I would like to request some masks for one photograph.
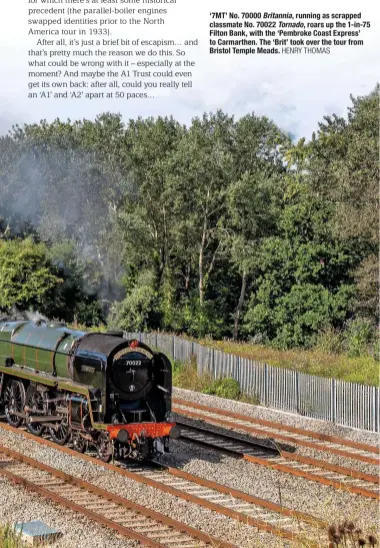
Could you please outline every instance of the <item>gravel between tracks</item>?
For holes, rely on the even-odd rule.
[[[379,507],[378,502],[300,478],[272,470],[245,461],[229,458],[213,452],[213,464],[210,457],[211,452],[206,449],[177,442],[181,449],[170,456],[173,465],[182,466],[186,471],[225,483],[233,487],[291,508],[305,512],[330,523],[346,519],[351,519],[364,530],[371,529],[375,532],[379,527]],[[274,421],[298,427],[352,439],[356,441],[378,445],[378,436],[367,432],[352,430],[331,424],[286,413],[281,413],[265,408],[176,388],[173,393],[175,397],[250,416]],[[298,446],[297,452],[347,467],[353,467],[379,476],[379,471],[377,467],[350,459]],[[225,429],[213,427],[217,431],[225,431]]]
[[[30,457],[92,483],[191,526],[222,539],[227,539],[240,548],[253,548],[260,547],[277,548],[291,545],[287,542],[266,534],[259,534],[252,528],[206,509],[179,499],[173,496],[136,482],[90,462],[62,453],[58,450],[37,443],[18,434],[0,429],[0,443]],[[65,533],[59,543],[53,545],[59,548],[97,548],[103,546],[114,548],[136,546],[133,542],[116,539],[113,533],[107,533],[107,543],[103,537],[99,537],[99,544],[94,544],[94,540],[102,529],[83,518],[72,518],[73,514],[56,506],[33,494],[27,493],[24,489],[9,485],[9,492],[13,494],[8,498],[6,489],[0,491],[0,521],[4,523],[22,520],[43,519],[50,525],[57,527]],[[80,535],[80,543],[75,539],[75,535]],[[88,527],[83,526],[84,522],[90,523]],[[198,469],[199,475],[203,475],[202,470]]]
[[[0,522],[4,524],[8,523],[13,524],[17,522],[26,522],[36,519],[40,519],[50,526],[60,531],[63,536],[52,544],[55,548],[103,548],[108,545],[114,548],[136,548],[140,546],[138,542],[123,538],[117,539],[116,534],[85,518],[55,504],[47,502],[44,498],[35,496],[28,491],[22,488],[9,483],[4,477],[0,477]]]
[[[181,468],[196,475],[201,476],[300,511],[305,512],[331,523],[348,518],[367,531],[376,529],[379,515],[377,502],[325,486],[249,463],[221,455],[207,449],[172,441],[171,446],[172,453],[161,458],[162,462]],[[222,539],[227,539],[240,548],[283,547],[290,544],[265,534],[259,535],[250,527],[147,486],[135,482],[89,462],[62,453],[58,450],[38,444],[33,441],[0,428],[0,443],[33,458],[123,496]],[[97,548],[103,546],[113,548],[138,546],[134,541],[119,539],[115,534],[87,520],[27,492],[22,488],[13,486],[0,479],[0,522],[42,519],[52,526],[61,529],[65,536],[54,544],[57,548]],[[348,436],[347,430],[313,420],[278,413],[262,408],[182,390],[176,389],[175,396],[209,405],[316,430],[331,434]],[[374,444],[374,438],[356,431],[349,431],[351,439]],[[352,462],[343,462],[347,467]]]

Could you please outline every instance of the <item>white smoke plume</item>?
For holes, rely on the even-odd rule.
[[[75,253],[79,261],[86,266],[82,281],[84,290],[90,295],[96,294],[100,300],[107,304],[122,299],[124,294],[120,281],[123,272],[122,252],[115,252],[114,244],[118,239],[111,237],[116,226],[115,219],[120,191],[120,184],[125,184],[115,165],[110,167],[94,152],[59,146],[49,146],[44,143],[38,146],[23,142],[19,143],[8,137],[2,137],[0,141],[0,154],[4,159],[0,164],[0,220],[4,219],[6,225],[10,224],[13,235],[35,234],[40,239],[56,246],[69,241],[74,242]],[[56,255],[53,261],[67,273],[73,268],[63,256]],[[111,256],[110,251],[111,246],[113,251]]]

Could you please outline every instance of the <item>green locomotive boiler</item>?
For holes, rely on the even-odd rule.
[[[179,428],[170,420],[171,412],[172,380],[171,363],[164,354],[156,352],[137,340],[127,341],[121,332],[97,333],[87,333],[70,329],[63,324],[25,321],[2,321],[0,325],[0,401],[3,405],[7,422],[14,427],[24,424],[31,433],[39,436],[48,433],[57,444],[71,443],[76,450],[83,452],[90,446],[95,446],[102,461],[108,461],[112,456],[140,460],[149,458],[168,449],[169,437],[178,438],[180,434]]]

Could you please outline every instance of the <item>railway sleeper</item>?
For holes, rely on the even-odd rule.
[[[87,502],[85,501],[80,504],[86,508],[94,510],[102,510],[107,505],[106,501],[91,502]]]
[[[168,534],[152,534],[152,538],[156,538],[160,540],[160,541],[164,540],[165,544],[172,544],[177,543],[182,540],[183,537],[177,533],[172,535]]]
[[[139,516],[135,514],[135,515],[125,519],[124,521],[123,519],[123,523],[132,525],[137,523],[142,522],[144,523],[144,526],[150,523],[151,523],[153,527],[155,524],[156,523],[149,518],[150,517],[143,516]]]
[[[162,527],[157,527],[155,530],[156,533],[162,532],[166,532],[170,531],[170,528],[167,526],[160,526]],[[145,527],[147,528],[143,528],[139,529],[139,532],[145,534],[152,534],[152,527]]]
[[[172,546],[171,548],[201,548],[205,546],[207,545],[203,544],[197,543],[198,544],[190,543],[185,543],[187,544],[180,543],[182,544],[177,544]]]

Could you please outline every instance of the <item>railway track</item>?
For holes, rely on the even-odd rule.
[[[0,424],[1,428],[20,434],[41,444],[46,445],[70,455],[91,462],[137,482],[153,487],[161,491],[198,505],[250,526],[258,532],[265,532],[291,541],[308,538],[312,545],[320,546],[319,541],[321,535],[327,527],[327,523],[317,519],[307,514],[286,508],[281,505],[248,494],[217,483],[159,463],[152,463],[151,467],[141,466],[136,463],[105,463],[87,454],[81,454],[68,447],[59,446],[47,439],[34,436],[26,431],[14,428],[6,424]],[[215,544],[221,548],[224,544]]]
[[[138,541],[143,545],[155,548],[161,547],[176,548],[204,548],[208,547],[235,548],[232,544],[215,538],[195,529],[100,488],[21,454],[6,447],[0,446],[0,473],[3,477],[63,506],[115,531],[124,536]]]
[[[300,446],[304,446],[318,451],[331,453],[358,461],[379,466],[380,462],[379,456],[380,448],[372,445],[357,442],[336,436],[332,436],[271,421],[251,417],[217,408],[210,407],[197,403],[179,399],[173,399],[173,412],[192,418],[220,426],[241,430],[250,434],[260,435]]]
[[[380,500],[380,494],[379,477],[340,466],[334,465],[320,460],[298,455],[285,451],[280,451],[249,441],[243,440],[232,435],[213,432],[206,428],[199,426],[190,425],[178,419],[177,424],[181,426],[181,440],[188,443],[192,443],[218,451],[237,458],[241,458],[253,463],[300,477],[339,489],[345,490],[368,498]]]

